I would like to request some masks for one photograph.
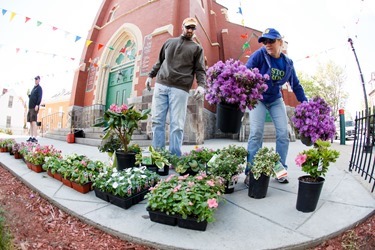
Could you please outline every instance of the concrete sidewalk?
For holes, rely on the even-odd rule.
[[[354,173],[349,173],[348,168],[351,152],[351,145],[341,145],[336,141],[332,144],[333,148],[341,152],[340,159],[329,168],[317,208],[313,213],[303,213],[296,210],[296,205],[298,185],[298,177],[305,174],[294,163],[295,156],[306,147],[298,140],[290,143],[288,162],[289,184],[280,184],[271,179],[267,195],[264,199],[254,199],[247,196],[248,191],[243,182],[245,175],[241,174],[239,182],[236,186],[234,193],[225,195],[226,202],[221,203],[215,215],[216,221],[208,224],[207,228],[204,232],[185,229],[161,224],[150,221],[146,207],[146,200],[126,210],[110,204],[97,198],[93,191],[86,194],[81,194],[50,177],[45,173],[36,173],[29,170],[24,162],[4,153],[0,153],[0,163],[28,185],[60,208],[105,231],[128,240],[162,249],[302,249],[315,245],[352,227],[357,223],[365,219],[375,211],[375,197]],[[53,145],[65,154],[77,153],[86,155],[90,158],[107,161],[109,157],[104,153],[100,153],[96,147],[67,143],[62,141],[40,138],[38,142],[42,145]],[[204,147],[216,149],[232,144],[241,145],[246,147],[247,143],[226,139],[205,140]],[[184,146],[183,151],[188,152],[195,146]],[[275,147],[274,143],[264,143],[265,146]],[[25,141],[27,137],[15,139],[19,141]]]

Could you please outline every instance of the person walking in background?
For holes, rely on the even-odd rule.
[[[183,135],[187,109],[187,104],[190,90],[192,86],[195,75],[198,85],[193,97],[200,98],[203,96],[206,79],[203,48],[198,44],[192,40],[195,31],[197,27],[197,19],[190,17],[184,20],[182,24],[182,34],[178,37],[168,39],[163,45],[160,51],[158,60],[154,65],[148,76],[146,83],[147,89],[151,91],[151,86],[152,78],[156,76],[156,80],[152,102],[152,129],[153,135],[152,146],[157,149],[165,148],[165,127],[168,110],[170,119],[169,146],[169,150],[173,155],[181,156],[181,148],[183,140]]]
[[[245,183],[248,187],[249,181],[249,172],[254,157],[258,150],[262,147],[263,141],[263,137],[266,114],[268,110],[274,124],[276,131],[276,151],[280,156],[282,165],[287,169],[286,161],[289,145],[288,120],[285,104],[282,97],[281,90],[282,86],[288,81],[296,97],[299,102],[307,101],[303,87],[301,86],[293,65],[293,61],[282,52],[283,46],[283,39],[279,32],[273,28],[267,28],[264,32],[258,39],[258,43],[263,43],[263,46],[251,55],[246,64],[249,69],[258,68],[261,74],[267,74],[271,77],[267,82],[268,87],[267,91],[263,94],[263,100],[257,102],[257,106],[249,112],[250,126],[250,132],[248,140],[248,153]],[[288,180],[285,176],[277,180],[281,183],[288,183]]]
[[[40,108],[40,104],[42,99],[42,95],[43,93],[42,88],[40,85],[40,76],[36,76],[34,79],[35,81],[35,85],[32,90],[31,93],[28,93],[29,99],[28,109],[27,120],[30,124],[30,138],[26,141],[28,142],[32,142],[36,143],[39,141],[36,139],[37,135],[37,116]]]

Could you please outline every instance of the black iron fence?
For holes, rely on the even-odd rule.
[[[375,186],[375,166],[374,143],[375,133],[374,129],[375,121],[374,117],[375,117],[374,109],[369,109],[367,113],[364,111],[356,113],[355,126],[355,134],[351,157],[349,165],[349,171],[352,172],[353,170],[358,173],[367,181],[372,185],[371,192],[374,192]]]
[[[104,113],[105,109],[105,105],[95,104],[97,105],[93,105],[85,107],[74,107],[73,111],[74,127],[83,129],[92,127],[95,124],[101,119],[103,118]]]
[[[63,128],[66,126],[64,116],[64,112],[55,112],[57,113],[50,114],[46,116],[42,117],[42,118],[41,122],[37,124],[40,128],[40,132],[42,136],[46,133],[53,130]]]

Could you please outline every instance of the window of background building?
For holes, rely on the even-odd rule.
[[[6,124],[6,128],[10,128],[11,126],[11,116],[7,116]]]
[[[12,108],[13,104],[13,96],[9,96],[8,104],[8,108]]]
[[[59,116],[62,117],[63,113],[63,108],[61,105],[59,108]]]

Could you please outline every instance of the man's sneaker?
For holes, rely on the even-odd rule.
[[[25,141],[30,142],[32,142],[33,137],[32,139],[32,137],[28,137],[30,138]]]
[[[246,175],[246,177],[244,181],[244,183],[248,188],[249,186],[249,175],[250,174]]]
[[[287,177],[282,177],[278,179],[276,177],[276,179],[279,183],[286,184],[290,182],[288,181]]]
[[[36,138],[32,138],[31,142],[36,143],[38,143],[38,140]]]

